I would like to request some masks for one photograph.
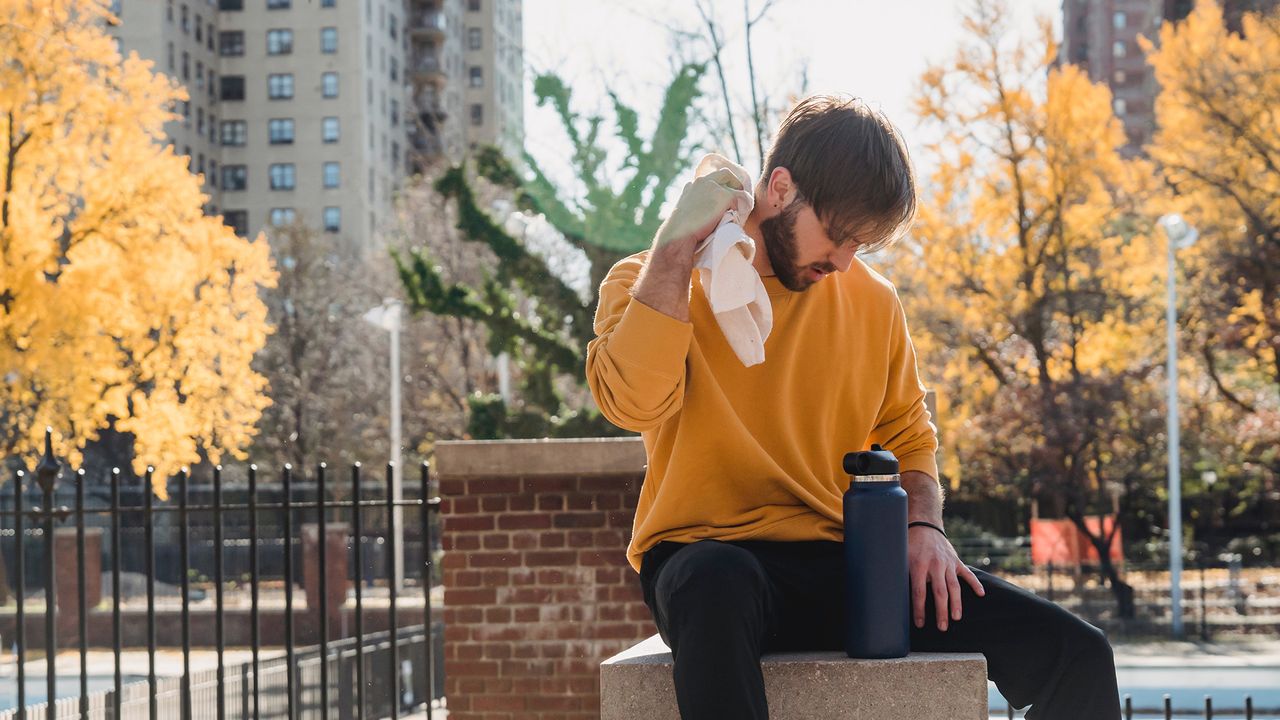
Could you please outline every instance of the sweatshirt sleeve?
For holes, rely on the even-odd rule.
[[[594,323],[595,338],[587,344],[586,377],[591,394],[602,413],[610,422],[624,429],[640,432],[656,427],[680,410],[683,402],[686,377],[686,361],[693,333],[693,325],[666,315],[633,298],[630,291],[644,265],[644,255],[628,257],[615,265],[601,285]]]
[[[939,476],[936,459],[937,443],[936,430],[925,402],[926,392],[918,377],[916,355],[910,338],[902,305],[895,290],[893,297],[893,317],[890,331],[891,349],[885,398],[879,410],[870,440],[893,452],[900,462],[900,471],[921,471],[937,480]]]

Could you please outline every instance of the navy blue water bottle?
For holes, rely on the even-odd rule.
[[[847,655],[852,658],[901,658],[909,654],[910,608],[907,544],[907,493],[901,488],[898,459],[890,452],[877,444],[869,451],[847,453],[843,460],[843,468],[851,477],[850,489],[843,496],[846,611],[847,623],[844,641]]]

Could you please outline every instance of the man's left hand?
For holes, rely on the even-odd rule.
[[[944,535],[929,526],[915,526],[908,529],[908,553],[913,619],[916,627],[923,627],[925,621],[926,585],[931,586],[937,612],[937,623],[940,631],[946,631],[948,626],[948,610],[952,620],[958,621],[962,618],[960,578],[964,579],[981,598],[986,593],[978,579],[970,569],[960,561],[953,547]]]

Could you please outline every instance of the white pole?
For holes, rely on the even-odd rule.
[[[390,363],[391,385],[390,395],[391,449],[391,460],[393,464],[393,499],[398,504],[403,498],[401,450],[402,445],[401,430],[401,394],[400,347],[400,303],[390,305],[394,318],[390,328],[391,342]],[[392,530],[396,543],[396,551],[394,559],[394,582],[397,589],[404,588],[404,545],[403,508],[397,504],[393,510]]]
[[[1182,567],[1181,489],[1180,474],[1180,431],[1177,392],[1176,299],[1176,279],[1175,238],[1166,230],[1168,251],[1167,308],[1166,313],[1167,335],[1167,356],[1168,410],[1167,415],[1168,457],[1169,532],[1170,536],[1169,556],[1171,592],[1172,633],[1175,638],[1181,638],[1183,634],[1180,579]]]

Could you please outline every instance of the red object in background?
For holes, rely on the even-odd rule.
[[[1068,519],[1052,519],[1034,518],[1030,520],[1031,534],[1031,556],[1034,565],[1045,565],[1050,563],[1062,565],[1074,565],[1082,563],[1096,563],[1100,560],[1094,544]],[[1085,524],[1092,534],[1109,533],[1115,523],[1115,515],[1106,515],[1101,517],[1091,516],[1085,518]],[[1123,564],[1121,531],[1117,529],[1109,548],[1109,556],[1113,563]]]

